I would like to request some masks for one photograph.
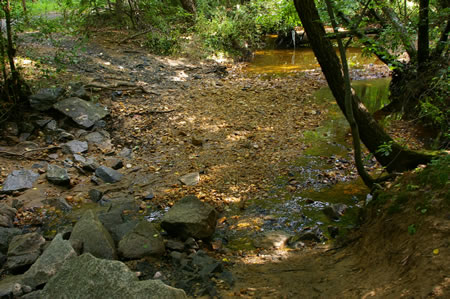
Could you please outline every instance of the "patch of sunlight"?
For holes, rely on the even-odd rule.
[[[174,82],[182,82],[186,81],[186,80],[189,76],[182,70],[180,71],[178,71],[176,76],[174,76],[170,77],[170,80]]]
[[[226,197],[222,200],[226,203],[238,203],[242,200],[241,199],[240,197],[239,197],[230,196]]]

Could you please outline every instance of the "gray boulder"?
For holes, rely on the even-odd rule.
[[[193,237],[199,239],[208,238],[214,233],[217,219],[217,213],[213,207],[200,201],[196,196],[186,196],[175,204],[163,217],[161,225],[168,233],[185,239],[189,237]]]
[[[79,153],[87,152],[89,148],[88,145],[88,143],[84,141],[74,140],[72,140],[62,145],[63,152],[68,153],[76,154]]]
[[[99,132],[91,132],[85,136],[85,140],[89,143],[98,144],[104,142],[106,138]]]
[[[19,296],[24,292],[20,292],[22,291],[22,285],[20,284],[22,276],[18,275],[16,276],[9,276],[3,277],[0,281],[0,298],[16,298],[19,294]]]
[[[0,252],[3,253],[7,253],[10,241],[11,241],[14,236],[19,235],[22,233],[20,229],[16,228],[10,228],[0,227]],[[0,209],[2,209],[1,205],[0,204]]]
[[[59,99],[64,93],[64,89],[62,88],[43,88],[45,89],[40,89],[37,93],[29,97],[30,106],[34,109],[41,111],[45,111],[50,109]]]
[[[82,298],[115,299],[129,298],[156,299],[183,299],[187,297],[184,291],[166,285],[159,280],[151,280],[139,281],[136,275],[123,263],[119,261],[111,261],[98,259],[89,254],[84,254],[67,261],[54,277],[45,286],[41,294],[41,298]]]
[[[86,101],[76,97],[71,97],[56,103],[53,107],[72,119],[75,122],[79,125],[85,128],[89,128],[95,124],[95,122],[103,118],[109,114],[108,110],[104,107]]]
[[[47,283],[50,278],[55,275],[62,266],[66,260],[76,256],[76,253],[68,240],[63,240],[62,234],[58,234],[52,241],[43,253],[23,276],[23,284],[30,286],[34,289],[35,288],[40,285]]]
[[[200,174],[197,172],[192,172],[194,173],[189,173],[179,178],[180,182],[185,185],[189,186],[193,186],[198,184],[200,180]]]
[[[3,192],[22,191],[31,188],[36,180],[39,178],[39,174],[36,173],[30,170],[15,170],[7,177],[3,184],[2,191]]]
[[[9,245],[7,256],[6,268],[12,270],[24,267],[33,264],[37,259],[40,255],[45,244],[45,240],[42,236],[37,233],[29,233],[27,234],[14,236],[11,241]]]
[[[109,259],[116,259],[117,257],[116,251],[113,240],[110,234],[96,216],[93,211],[89,210],[83,216],[75,225],[70,238],[71,244],[81,242],[82,244],[82,253],[90,253],[98,258]]]
[[[49,164],[47,170],[46,176],[48,181],[54,184],[59,185],[69,185],[70,183],[70,178],[66,169],[57,165]]]
[[[99,166],[95,171],[96,176],[103,180],[104,182],[109,183],[114,183],[119,181],[123,178],[123,174],[111,168],[104,166]]]
[[[0,227],[12,227],[13,225],[13,221],[15,217],[17,210],[3,203],[0,203]]]
[[[165,251],[165,247],[164,242],[159,232],[152,223],[145,220],[143,220],[130,232],[127,234],[120,240],[118,248],[120,255],[128,259],[137,259],[149,256],[162,256]]]

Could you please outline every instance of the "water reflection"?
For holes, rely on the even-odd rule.
[[[307,48],[294,49],[296,50],[288,49],[277,49],[259,50],[254,53],[254,58],[250,65],[248,66],[247,71],[252,73],[265,74],[281,73],[286,72],[300,71],[318,68],[319,65],[311,48]],[[361,48],[347,48],[347,57],[350,68],[361,68],[365,65],[370,64],[377,64],[382,65],[383,63],[373,56],[369,57],[363,54]]]

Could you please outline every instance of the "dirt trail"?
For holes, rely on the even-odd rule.
[[[131,88],[92,88],[99,101],[112,110],[109,129],[115,150],[125,147],[133,148],[135,156],[132,166],[139,166],[138,176],[150,175],[155,196],[154,205],[163,208],[171,205],[185,194],[193,194],[212,204],[221,212],[235,206],[245,209],[247,200],[267,194],[275,176],[287,172],[287,165],[311,145],[303,144],[303,132],[318,127],[325,113],[309,100],[312,92],[325,83],[319,71],[299,73],[290,77],[264,79],[246,76],[236,67],[226,69],[212,62],[191,62],[185,59],[171,59],[154,56],[132,45],[120,47],[110,41],[111,33],[103,32],[92,38],[98,42],[88,44],[86,53],[78,57],[79,63],[72,65],[62,77],[67,76],[68,80],[82,79],[84,83],[111,86],[118,82],[131,82],[137,86],[144,86],[148,92]],[[428,279],[421,289],[423,272],[415,278],[409,274],[396,276],[390,272],[393,268],[379,268],[373,263],[362,263],[361,256],[354,253],[357,246],[336,250],[320,246],[313,246],[300,250],[285,250],[254,253],[234,252],[216,256],[229,259],[234,263],[232,270],[236,276],[236,286],[231,290],[224,289],[221,293],[222,297],[267,298],[385,298],[439,296],[441,289],[447,295],[449,285],[447,268],[440,269],[435,279]],[[192,172],[200,172],[200,183],[194,186],[183,186],[178,183],[180,176]],[[38,55],[52,51],[52,47],[29,39],[28,46]],[[75,42],[67,38],[62,44],[69,50]],[[72,194],[70,190],[58,190],[63,196]],[[119,31],[115,39],[122,40]]]

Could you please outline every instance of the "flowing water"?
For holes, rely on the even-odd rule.
[[[319,228],[325,239],[329,237],[327,227],[331,225],[342,231],[355,225],[360,206],[363,205],[369,190],[364,185],[352,167],[353,160],[349,127],[346,120],[336,104],[329,88],[323,88],[314,93],[312,101],[321,107],[321,113],[328,113],[321,126],[313,130],[303,132],[303,142],[309,146],[293,165],[289,165],[289,174],[276,178],[273,188],[266,197],[253,200],[248,208],[242,214],[236,230],[228,230],[229,247],[237,249],[252,249],[252,240],[258,234],[264,231],[281,230],[293,233]],[[287,75],[291,72],[318,68],[317,62],[311,49],[302,48],[295,50],[264,50],[256,52],[254,60],[247,68],[248,73],[262,75]],[[353,81],[352,85],[371,113],[375,111],[387,103],[389,94],[388,87],[390,81],[389,77],[371,80]],[[362,68],[369,65],[382,63],[375,58],[364,56],[359,48],[348,49],[348,55],[351,67]],[[337,221],[331,221],[321,210],[333,204],[345,204],[348,208],[342,217]]]

